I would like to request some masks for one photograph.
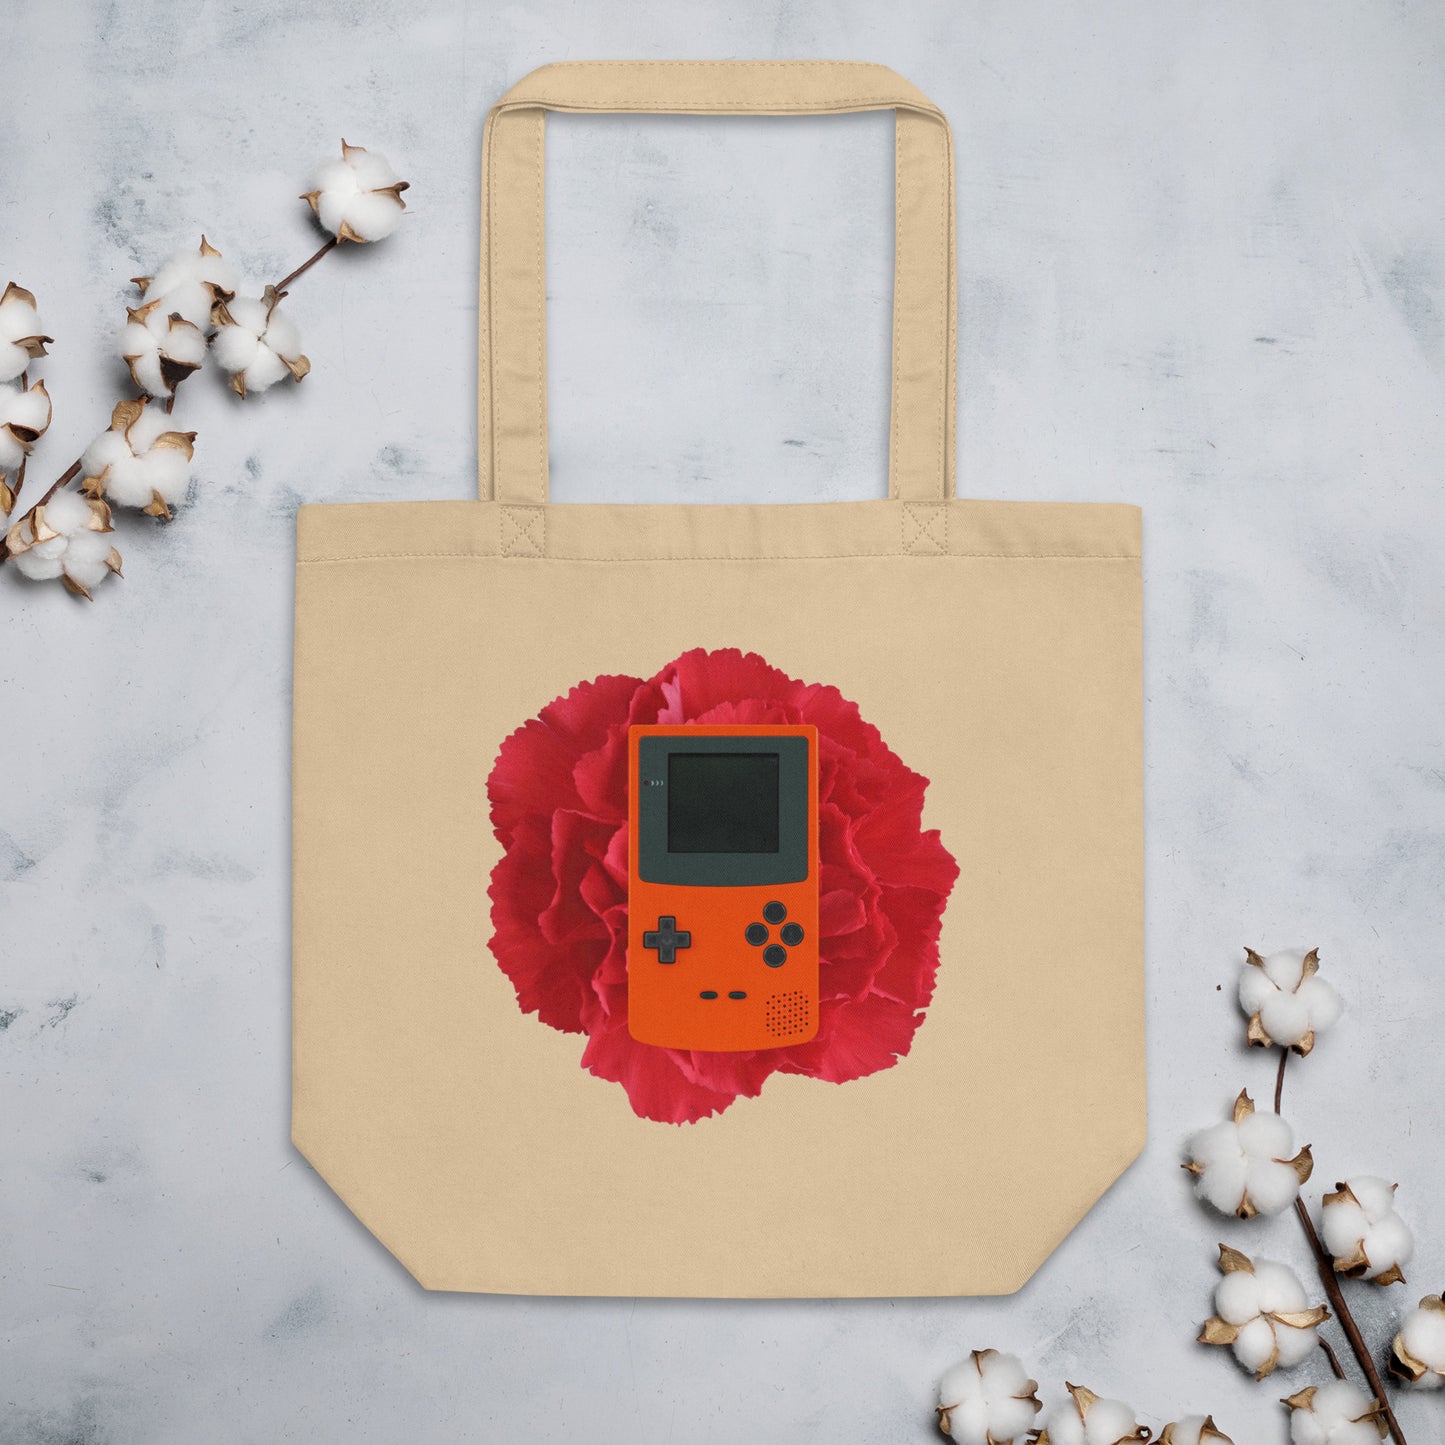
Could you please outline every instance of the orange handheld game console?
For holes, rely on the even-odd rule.
[[[807,1041],[818,1028],[818,867],[817,732],[811,725],[694,725],[633,725],[629,730],[629,888],[628,1001],[630,1033],[640,1042],[697,1051],[757,1050]]]

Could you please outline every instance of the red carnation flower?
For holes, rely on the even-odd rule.
[[[491,875],[492,952],[515,988],[520,1007],[557,1030],[589,1035],[580,1063],[596,1076],[622,1084],[635,1113],[661,1122],[688,1123],[726,1109],[739,1095],[754,1097],[774,1071],[839,1083],[880,1071],[906,1055],[934,990],[941,913],[959,869],[936,832],[919,826],[927,779],[907,768],[837,688],[793,680],[755,654],[698,649],[682,655],[650,679],[607,675],[575,687],[505,739],[488,781],[491,821],[505,852]],[[820,1015],[817,1036],[803,1044],[755,1051],[714,1052],[671,1049],[635,1042],[627,1027],[628,728],[632,723],[814,724],[819,737],[820,873]]]

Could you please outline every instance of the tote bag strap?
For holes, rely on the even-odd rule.
[[[889,496],[909,502],[939,502],[954,494],[956,295],[952,140],[946,118],[926,96],[889,68],[865,62],[780,61],[621,61],[556,63],[534,70],[506,93],[489,114],[485,125],[479,339],[479,496],[512,505],[540,505],[549,499],[545,336],[544,129],[547,110],[574,112],[800,115],[893,109],[896,113],[896,212]]]

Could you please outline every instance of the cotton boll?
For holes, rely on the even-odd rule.
[[[29,453],[34,443],[48,428],[51,418],[51,403],[43,381],[37,381],[25,390],[17,383],[0,383],[0,477],[14,471]]]
[[[139,308],[128,308],[129,321],[122,330],[119,349],[137,387],[149,396],[170,397],[180,382],[202,365],[205,354],[205,335],[199,327],[181,317],[178,312],[162,314],[160,300]]]
[[[44,334],[33,294],[11,281],[0,296],[0,382],[7,382],[20,377],[32,361],[46,354],[46,344],[54,339]]]
[[[1290,1430],[1292,1445],[1376,1445],[1385,1434],[1380,1417],[1380,1406],[1348,1381],[1336,1380],[1319,1387],[1308,1387],[1285,1400],[1291,1411]]]
[[[234,270],[202,235],[198,251],[179,251],[168,257],[153,277],[134,278],[148,301],[157,301],[163,314],[177,313],[186,321],[205,332],[211,327],[213,306],[234,296],[239,281]]]
[[[146,398],[118,403],[113,412],[110,429],[95,439],[82,455],[83,488],[93,496],[106,496],[120,505],[138,507],[152,515],[170,520],[170,506],[182,499],[187,487],[195,433],[168,430],[163,412],[147,409]]]
[[[109,559],[113,550],[107,534],[88,531],[79,531],[69,539],[64,558],[64,570],[72,580],[87,589],[93,588],[106,578],[112,570]]]
[[[110,575],[120,573],[121,557],[110,544],[110,510],[105,502],[63,489],[29,512],[9,529],[5,539],[10,557],[21,574],[38,581],[59,577],[71,592],[91,598],[91,589]]]
[[[1394,1208],[1395,1185],[1376,1176],[1357,1176],[1337,1184],[1336,1192],[1325,1195],[1321,1215],[1321,1236],[1339,1272],[1384,1284],[1404,1281],[1402,1269],[1413,1253],[1413,1234]]]
[[[1037,1387],[1017,1358],[994,1350],[976,1351],[946,1373],[940,1383],[938,1412],[940,1428],[960,1445],[1007,1445],[1028,1432],[1041,1405],[1036,1394]]]
[[[1137,1423],[1133,1410],[1121,1401],[1097,1397],[1092,1391],[1080,1386],[1066,1384],[1071,1400],[1054,1408],[1048,1415],[1044,1429],[1039,1434],[1036,1445],[1123,1445],[1123,1442],[1149,1440],[1150,1431]]]
[[[1300,1187],[1313,1169],[1308,1147],[1289,1157],[1294,1135],[1286,1122],[1271,1112],[1256,1112],[1247,1092],[1242,1092],[1236,1101],[1232,1119],[1197,1132],[1187,1143],[1190,1161],[1183,1166],[1196,1177],[1197,1193],[1219,1211],[1248,1219],[1258,1213],[1276,1214],[1294,1203]]]
[[[288,375],[299,382],[310,370],[309,360],[301,353],[299,332],[292,321],[278,308],[279,295],[269,286],[263,299],[237,298],[218,309],[220,325],[212,344],[213,353],[221,366],[231,374],[231,387],[242,397],[265,390]]]
[[[304,194],[321,226],[342,241],[373,242],[390,235],[398,227],[405,205],[400,193],[410,186],[398,178],[384,157],[342,141],[342,160],[325,162],[316,172],[312,190]]]
[[[1318,1344],[1317,1326],[1328,1314],[1322,1306],[1311,1307],[1304,1287],[1290,1267],[1270,1260],[1253,1260],[1239,1252],[1221,1244],[1219,1262],[1223,1275],[1214,1292],[1215,1313],[1205,1324],[1198,1339],[1203,1343],[1231,1347],[1239,1363],[1262,1380],[1277,1368],[1295,1366],[1308,1357]]]
[[[1318,950],[1287,949],[1265,956],[1246,948],[1246,963],[1239,978],[1238,995],[1241,1007],[1248,1018],[1247,1040],[1251,1045],[1288,1047],[1303,1055],[1310,1053],[1318,1035],[1336,1022],[1343,1007],[1336,991],[1318,976]]]
[[[1445,1299],[1440,1296],[1427,1296],[1420,1301],[1419,1306],[1406,1314],[1393,1343],[1390,1364],[1391,1374],[1422,1389],[1431,1390],[1445,1386]]]

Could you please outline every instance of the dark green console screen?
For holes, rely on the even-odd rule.
[[[763,854],[779,852],[779,755],[775,752],[672,752],[667,756],[667,852],[675,854]]]

